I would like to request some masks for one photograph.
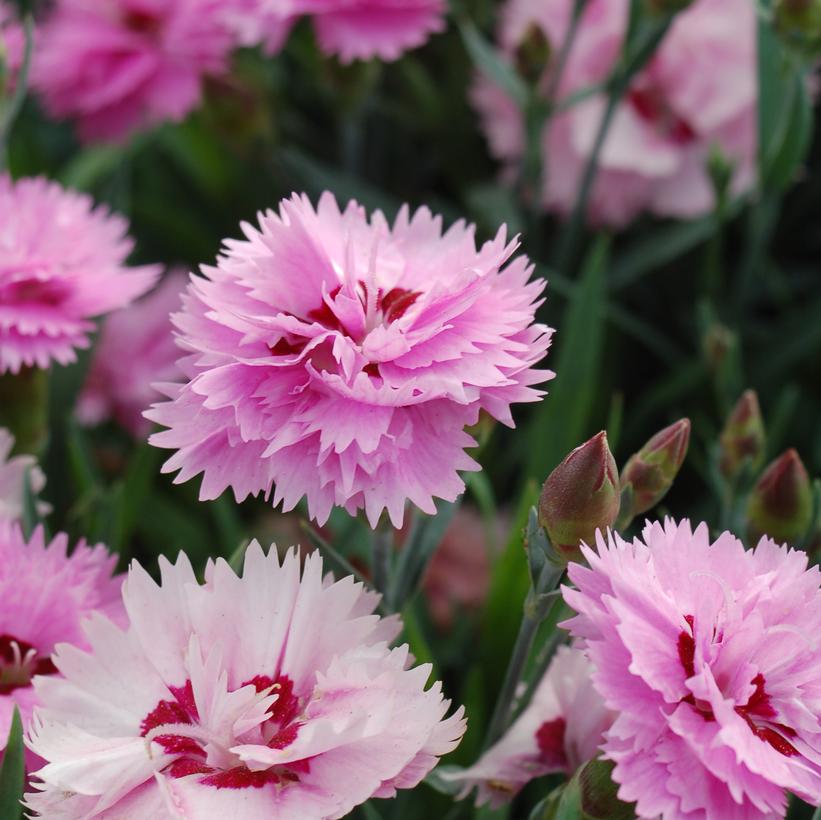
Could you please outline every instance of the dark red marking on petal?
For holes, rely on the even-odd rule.
[[[209,785],[219,789],[226,788],[234,789],[253,788],[261,788],[269,784],[275,784],[280,782],[280,777],[276,772],[269,770],[254,772],[243,766],[239,766],[207,776],[200,781],[203,785]]]
[[[134,33],[150,35],[157,34],[160,30],[162,25],[160,19],[157,15],[145,10],[133,10],[126,11],[123,18],[123,22],[126,28]]]
[[[209,774],[215,772],[214,768],[209,766],[198,760],[190,758],[179,758],[171,763],[169,767],[164,770],[171,778],[179,778],[195,774]]]
[[[768,743],[778,752],[787,757],[795,756],[799,754],[798,750],[776,731],[769,727],[758,727],[754,730],[754,734],[762,740]]]
[[[683,630],[679,635],[677,645],[679,658],[687,678],[695,676],[695,668],[694,664],[695,656],[694,623],[694,619],[692,615],[688,615],[684,617],[690,627],[690,634]]]
[[[662,136],[666,137],[679,144],[690,142],[697,135],[688,123],[675,112],[666,100],[663,90],[652,86],[632,88],[628,95],[628,101],[639,116],[646,122],[650,123]]]
[[[188,680],[183,687],[168,687],[176,700],[193,720],[199,720],[199,716],[194,695],[191,681]]]
[[[303,338],[293,342],[289,341],[286,337],[282,337],[276,344],[269,346],[269,350],[273,355],[282,356],[292,356],[300,354],[307,346],[308,340]]]
[[[392,288],[381,300],[381,306],[386,322],[391,322],[401,318],[416,301],[420,294],[416,292],[411,291],[400,288]]]
[[[153,741],[161,745],[165,752],[169,754],[186,754],[203,755],[207,754],[197,741],[192,738],[171,734],[164,734],[153,738]]]
[[[31,677],[35,675],[52,675],[59,672],[49,655],[38,657],[39,652],[34,645],[4,633],[0,638],[0,668],[5,665],[16,666],[16,655],[13,647],[16,643],[18,656],[23,659],[33,650],[35,654],[34,659],[23,679],[14,682],[0,683],[0,695],[7,695],[17,689],[29,686]]]
[[[543,723],[536,732],[536,739],[543,761],[552,765],[565,765],[566,757],[564,746],[566,729],[566,721],[560,717]]]
[[[339,319],[330,307],[327,300],[323,299],[319,307],[308,312],[307,317],[311,320],[320,324],[324,327],[331,330],[344,331]],[[329,300],[333,301],[337,296],[341,290],[341,286],[337,286],[328,295]]]
[[[743,708],[747,713],[764,718],[774,718],[777,714],[775,710],[771,705],[769,696],[765,690],[765,678],[760,672],[751,682],[756,688],[747,703]]]
[[[296,723],[292,723],[282,729],[268,741],[268,747],[275,749],[283,749],[292,744],[296,739],[302,724]]]
[[[150,731],[159,726],[171,724],[191,724],[191,720],[188,714],[181,704],[175,701],[163,700],[144,718],[141,724],[141,735],[146,736]]]

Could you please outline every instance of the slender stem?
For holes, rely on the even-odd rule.
[[[521,707],[517,710],[517,714],[521,712],[531,701],[536,689],[541,682],[563,638],[563,634],[558,630],[554,630],[544,645],[535,662],[535,668],[521,699]]]
[[[564,567],[547,566],[540,579],[537,590],[532,588],[525,603],[521,625],[487,732],[483,746],[485,750],[495,743],[508,727],[510,716],[514,705],[516,690],[522,677],[538,628],[562,598],[548,595],[558,587],[564,572]]]
[[[393,543],[393,530],[381,520],[373,534],[372,549],[372,570],[373,584],[377,591],[386,596],[389,589],[391,570]]]
[[[550,113],[553,113],[553,108],[563,74],[578,31],[582,16],[589,0],[575,0],[569,27],[558,56],[555,69],[551,76],[546,90],[545,97],[551,109]]]
[[[8,142],[12,126],[20,111],[26,96],[33,49],[33,21],[30,15],[26,15],[23,22],[25,37],[25,43],[23,59],[16,81],[14,93],[4,114],[0,119],[0,171],[4,171],[8,164]]]

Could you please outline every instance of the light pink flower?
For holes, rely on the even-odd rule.
[[[570,776],[582,765],[595,757],[605,731],[612,723],[614,716],[606,707],[591,683],[592,667],[579,649],[561,645],[536,690],[530,703],[506,734],[471,767],[461,772],[442,774],[446,779],[466,784],[461,797],[467,796],[473,788],[478,787],[476,805],[490,804],[495,808],[510,800],[532,779],[553,773],[564,773]]]
[[[31,748],[50,762],[37,773],[43,791],[28,795],[29,806],[42,817],[160,820],[182,817],[234,817],[285,820],[339,819],[370,797],[392,797],[397,789],[414,787],[457,744],[466,728],[461,709],[449,718],[439,682],[425,691],[430,665],[409,668],[408,647],[388,648],[400,627],[398,619],[373,616],[379,598],[348,577],[338,582],[323,574],[319,555],[308,556],[301,574],[297,553],[291,550],[281,565],[273,547],[267,557],[255,542],[246,553],[243,576],[239,579],[222,559],[208,565],[202,586],[184,555],[173,566],[161,558],[162,586],[158,586],[137,564],[133,565],[122,594],[131,624],[125,633],[101,618],[87,626],[91,652],[60,646],[53,661],[65,678],[38,678],[36,688],[41,701],[31,732]]]
[[[477,251],[473,228],[459,222],[443,235],[441,221],[423,207],[412,216],[404,207],[391,227],[379,211],[369,221],[363,208],[352,201],[342,213],[332,195],[325,193],[315,211],[305,196],[295,196],[260,217],[260,229],[244,224],[247,241],[228,240],[216,267],[203,267],[204,278],[192,278],[182,312],[174,317],[182,347],[192,354],[180,362],[190,382],[166,387],[171,401],[156,405],[147,417],[171,429],[151,437],[153,445],[179,450],[164,466],[165,473],[178,470],[177,483],[204,472],[200,499],[215,499],[230,485],[238,501],[276,486],[273,501],[290,511],[305,496],[311,517],[323,525],[335,504],[353,512],[363,507],[373,527],[385,508],[395,526],[400,528],[407,498],[427,513],[435,512],[433,496],[453,501],[465,487],[457,471],[479,469],[463,450],[476,444],[463,428],[476,422],[481,408],[512,427],[511,403],[537,400],[543,393],[530,387],[553,376],[533,368],[549,347],[551,330],[532,321],[545,283],[528,281],[533,268],[522,255],[509,262],[517,244],[506,240],[504,231]]]
[[[81,625],[93,612],[117,620],[123,617],[118,578],[112,576],[116,561],[101,544],[91,548],[81,541],[68,557],[68,537],[61,533],[47,545],[42,528],[38,528],[27,542],[18,525],[7,520],[0,520],[0,662],[0,758],[7,740],[15,707],[19,708],[24,727],[28,726],[38,698],[31,684],[32,675],[55,676],[56,671],[50,656],[59,642],[87,646]],[[30,769],[43,763],[35,754],[28,754],[27,764]]]
[[[24,512],[27,481],[31,492],[35,497],[45,487],[46,479],[35,458],[29,455],[18,455],[10,458],[16,440],[6,428],[0,428],[0,520],[16,521],[22,519]],[[41,514],[47,514],[51,508],[46,504],[37,502],[38,510]]]
[[[239,0],[240,8],[229,12],[235,23],[235,29],[244,44],[262,42],[269,52],[279,50],[297,17],[306,16],[311,18],[321,50],[328,55],[336,55],[343,63],[374,58],[390,61],[397,59],[407,50],[423,45],[431,35],[445,28],[445,0]]]
[[[173,336],[170,314],[180,306],[181,295],[188,278],[180,272],[171,272],[155,290],[138,303],[109,315],[102,324],[85,384],[78,400],[77,415],[84,424],[95,425],[112,418],[138,438],[146,437],[152,425],[141,415],[158,396],[153,383],[172,381],[181,376],[176,364],[180,353]]]
[[[42,26],[32,77],[33,84],[51,115],[76,119],[83,140],[123,140],[134,132],[168,120],[180,121],[201,102],[203,76],[224,74],[235,39],[224,20],[224,0],[57,0],[56,7]]]
[[[706,524],[692,532],[688,521],[647,524],[641,539],[628,544],[617,535],[598,539],[597,551],[583,547],[590,568],[571,563],[568,576],[579,589],[563,588],[565,600],[579,614],[565,625],[581,640],[594,667],[593,684],[618,717],[606,735],[605,756],[616,763],[614,774],[622,801],[637,802],[638,817],[671,820],[744,819],[785,817],[786,789],[816,805],[821,801],[821,661],[817,643],[821,628],[821,574],[816,566],[808,570],[808,556],[763,538],[752,552],[728,532],[711,544]]]
[[[94,205],[87,195],[64,190],[58,185],[41,178],[27,178],[14,182],[7,176],[0,175],[0,372],[18,372],[22,366],[48,367],[53,360],[63,365],[76,360],[75,348],[89,347],[88,333],[95,328],[91,318],[125,305],[148,289],[160,272],[154,267],[126,268],[124,263],[134,244],[126,235],[127,225],[124,219]]]
[[[0,58],[4,62],[4,67],[12,86],[14,85],[17,73],[22,65],[25,46],[25,38],[23,28],[16,16],[8,0],[0,0]]]
[[[644,210],[663,216],[688,217],[710,211],[715,197],[705,166],[711,149],[718,148],[736,167],[732,190],[741,194],[753,184],[756,149],[756,37],[755,6],[747,0],[698,0],[680,14],[647,67],[636,77],[617,111],[603,148],[589,206],[589,217],[593,222],[623,226]],[[542,136],[545,165],[543,200],[546,207],[566,215],[571,211],[605,106],[605,95],[598,93],[553,118]],[[624,40],[629,3],[625,0],[590,0],[559,86],[558,100],[605,81],[618,58]],[[506,163],[511,175],[524,154],[522,115],[510,100],[484,77],[476,83],[473,95],[494,154]],[[557,54],[567,31],[572,0],[509,0],[500,31],[501,50],[510,57],[531,23],[540,26]]]

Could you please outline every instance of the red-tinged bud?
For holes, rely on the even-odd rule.
[[[747,508],[747,533],[751,546],[766,534],[779,543],[798,544],[810,526],[812,514],[812,491],[808,473],[797,452],[790,448],[769,465],[759,478],[750,496]]]
[[[580,543],[594,544],[596,530],[611,527],[618,517],[620,503],[619,478],[616,464],[608,445],[606,433],[601,432],[570,453],[545,481],[539,501],[539,521],[546,531],[556,552],[564,561],[581,560]]]
[[[630,519],[652,508],[663,498],[670,488],[685,458],[688,449],[691,425],[689,419],[682,419],[657,433],[636,453],[629,459],[621,475],[621,483],[622,491],[629,484],[632,488],[632,507],[629,513]],[[626,511],[621,512],[625,517]]]
[[[753,470],[760,466],[765,452],[765,430],[757,396],[754,390],[747,390],[742,395],[728,417],[720,437],[721,454],[720,459],[720,468],[725,477],[730,478],[736,477],[747,459]]]
[[[546,69],[551,56],[551,44],[542,27],[534,22],[529,25],[515,50],[515,62],[518,73],[530,82],[534,84],[540,80]]]
[[[821,48],[821,0],[778,0],[775,7],[775,25],[780,35],[786,39],[792,46],[805,53],[816,56]]]

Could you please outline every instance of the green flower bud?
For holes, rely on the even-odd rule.
[[[556,552],[564,561],[581,560],[580,543],[594,544],[596,530],[611,527],[618,517],[620,503],[619,478],[616,464],[608,445],[606,433],[601,432],[584,444],[572,451],[545,481],[539,501],[539,521],[546,531]]]
[[[747,390],[741,396],[728,418],[720,437],[721,452],[719,465],[722,473],[726,478],[731,479],[737,476],[745,461],[748,459],[753,470],[761,466],[765,450],[765,430],[757,396],[753,390]]]
[[[767,535],[779,543],[798,544],[810,526],[812,514],[812,492],[809,476],[797,452],[790,448],[769,465],[759,478],[749,498],[747,509],[747,534],[751,545],[757,542],[762,536]]]
[[[670,488],[684,460],[688,449],[690,433],[690,420],[682,419],[657,433],[636,453],[629,459],[621,475],[621,483],[622,491],[629,484],[632,488],[632,507],[629,513],[630,519],[652,508],[663,498]],[[626,515],[628,511],[622,511],[622,516]]]
[[[821,49],[821,0],[778,0],[775,7],[775,25],[778,32],[791,46],[808,55],[817,55]]]
[[[518,73],[532,84],[536,84],[541,78],[550,60],[552,51],[550,42],[541,26],[534,22],[529,25],[515,50],[515,64]]]

